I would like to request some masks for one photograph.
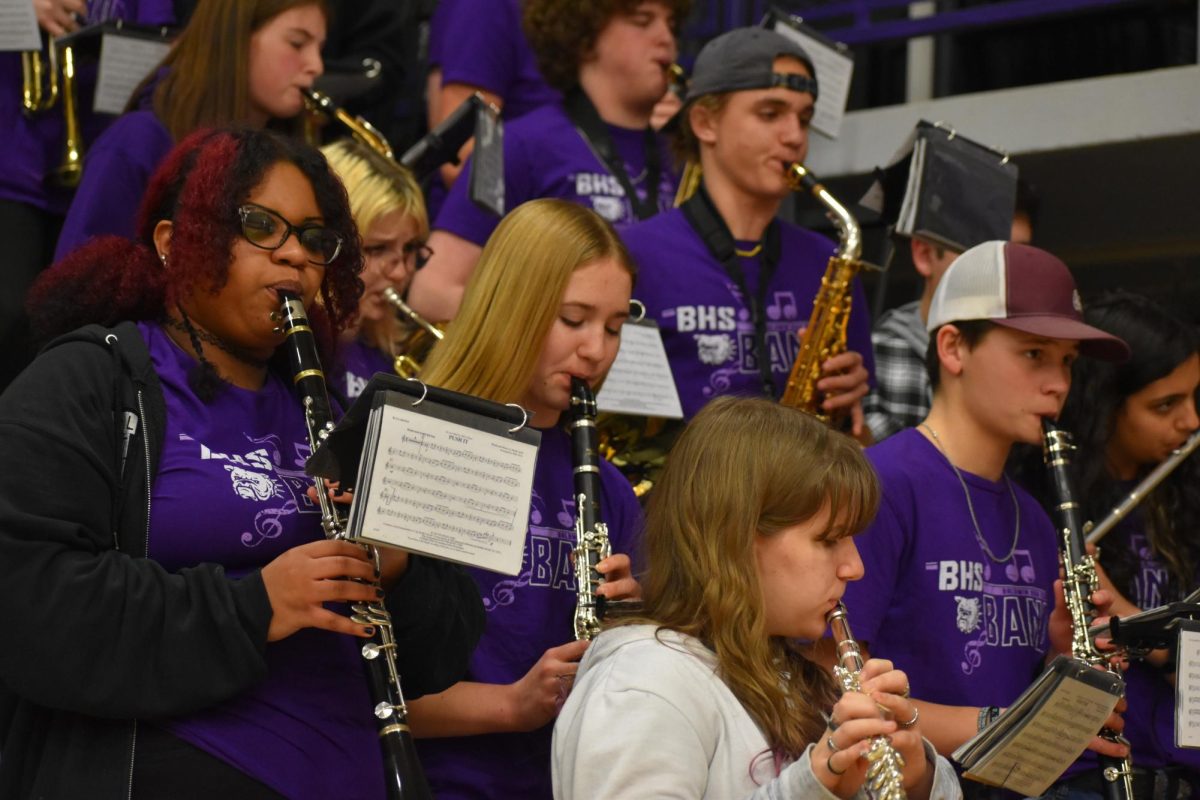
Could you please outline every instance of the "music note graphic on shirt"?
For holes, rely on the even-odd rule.
[[[559,511],[556,516],[557,520],[563,529],[572,530],[575,524],[575,515],[576,509],[573,503],[570,499],[561,499],[562,510]]]
[[[797,311],[796,303],[794,294],[789,291],[777,291],[773,293],[773,302],[767,306],[766,311],[767,316],[769,320],[790,319],[795,319]]]
[[[1014,551],[1013,558],[1005,567],[1005,574],[1009,581],[1016,582],[1018,578],[1025,583],[1033,583],[1036,576],[1030,551],[1026,549]]]

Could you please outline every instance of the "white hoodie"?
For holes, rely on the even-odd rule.
[[[655,636],[655,625],[620,626],[595,638],[583,659],[573,689],[554,727],[552,762],[554,796],[559,800],[630,798],[680,798],[781,800],[785,798],[836,798],[813,775],[809,761],[812,745],[798,761],[786,766],[776,778],[766,738],[716,672],[716,656],[693,637],[665,630]],[[938,765],[930,800],[961,798],[961,791],[952,767],[926,742],[927,759]]]

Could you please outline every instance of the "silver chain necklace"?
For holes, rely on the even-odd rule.
[[[920,427],[928,431],[932,437],[939,451],[953,470],[961,485],[964,493],[977,540],[985,555],[994,563],[1002,564],[1008,561],[1013,557],[1018,543],[1020,528],[1020,508],[1011,481],[1007,474],[1003,476],[1013,504],[1016,520],[1012,544],[1008,553],[1002,558],[996,556],[991,550],[983,536],[973,505],[968,487],[959,469],[950,459],[936,431],[926,423],[921,423]]]

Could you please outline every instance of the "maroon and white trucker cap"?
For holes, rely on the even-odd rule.
[[[971,320],[988,320],[1005,327],[1049,338],[1079,340],[1081,353],[1109,361],[1125,361],[1131,352],[1124,340],[1084,323],[1082,313],[1083,307],[1074,281],[1066,265],[1054,255],[1032,246],[1002,241],[989,241],[968,249],[953,262],[941,278],[932,301],[926,328],[931,333],[943,324]]]

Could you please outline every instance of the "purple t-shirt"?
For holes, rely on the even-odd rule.
[[[479,87],[499,96],[503,102],[502,115],[506,121],[514,120],[540,106],[561,102],[561,95],[548,85],[538,69],[535,57],[521,26],[521,0],[441,0],[432,18],[430,28],[430,65],[442,67],[442,84],[456,83]]]
[[[148,555],[173,572],[204,562],[221,563],[232,579],[259,569],[288,549],[323,538],[319,509],[304,493],[312,481],[302,473],[309,452],[302,413],[284,380],[272,375],[258,392],[230,386],[207,404],[198,399],[187,384],[187,371],[196,363],[156,325],[139,323],[162,387],[168,413],[163,448],[150,499]],[[194,714],[159,722],[175,736],[227,762],[290,798],[382,798],[383,769],[358,642],[348,636],[307,628],[266,647],[267,679],[227,701]]]
[[[1020,530],[1014,549],[1015,510],[1006,481],[995,482],[962,470],[980,530],[992,554],[1009,559],[995,563],[980,546],[962,485],[944,455],[916,429],[907,429],[866,450],[883,487],[880,509],[875,521],[855,540],[865,566],[865,578],[849,584],[845,598],[855,636],[868,643],[871,655],[888,658],[908,674],[913,697],[947,705],[1007,706],[1042,672],[1047,646],[1047,622],[1054,603],[1052,588],[1059,570],[1054,525],[1036,501],[1019,486],[1012,485],[1019,508]]]
[[[529,528],[521,571],[516,578],[476,569],[469,570],[479,586],[487,616],[486,629],[472,657],[467,681],[509,685],[525,675],[547,649],[572,642],[576,587],[570,554],[575,546],[572,462],[569,436],[561,428],[544,429],[536,467]],[[533,732],[418,740],[421,760],[438,800],[461,798],[521,798],[527,800],[552,797],[550,761],[552,722]],[[633,554],[641,524],[641,510],[626,479],[607,462],[601,462],[602,519],[608,526],[613,553]]]
[[[658,322],[686,418],[690,418],[712,398],[721,395],[761,395],[762,378],[754,350],[754,328],[745,298],[722,264],[714,258],[679,208],[623,229],[621,235],[640,270],[633,296],[645,304],[648,318]],[[829,259],[835,249],[831,242],[818,234],[781,221],[780,259],[766,291],[766,339],[777,396],[781,394],[799,347],[796,333],[805,329]],[[849,349],[861,354],[868,372],[873,372],[869,314],[861,284],[855,283],[847,340]],[[762,259],[758,256],[739,259],[750,292],[758,290]],[[738,243],[738,249],[752,249],[752,243]]]
[[[151,176],[174,145],[171,135],[151,110],[138,110],[121,115],[91,146],[81,182],[67,214],[55,252],[55,261],[59,260],[94,236],[113,234],[131,238],[135,235],[136,216]]]
[[[566,199],[592,209],[611,223],[619,225],[635,222],[637,218],[618,180],[613,177],[574,125],[561,104],[539,107],[506,127],[504,139],[505,208],[510,211],[526,201],[546,197]],[[470,199],[468,189],[471,163],[469,159],[463,172],[453,186],[437,218],[435,227],[482,246],[500,221],[495,215],[476,206]],[[640,198],[645,200],[647,175],[644,130],[633,130],[608,125],[613,143]],[[661,167],[657,203],[661,210],[671,208],[677,181],[664,137],[659,137]]]
[[[392,373],[394,363],[391,358],[360,339],[355,339],[341,343],[338,349],[338,358],[332,378],[333,383],[347,399],[352,401],[360,396],[370,378],[378,372]]]
[[[31,205],[57,215],[65,214],[73,193],[45,179],[62,161],[64,142],[64,119],[60,100],[52,109],[27,116],[21,109],[22,66],[20,54],[15,52],[0,53],[0,157],[0,199],[11,200]],[[87,21],[93,23],[117,19],[152,25],[173,25],[175,18],[171,0],[88,0]],[[97,69],[92,61],[77,62],[76,98],[86,161],[85,174],[92,165],[92,144],[115,118],[111,115],[95,113],[92,108]]]

